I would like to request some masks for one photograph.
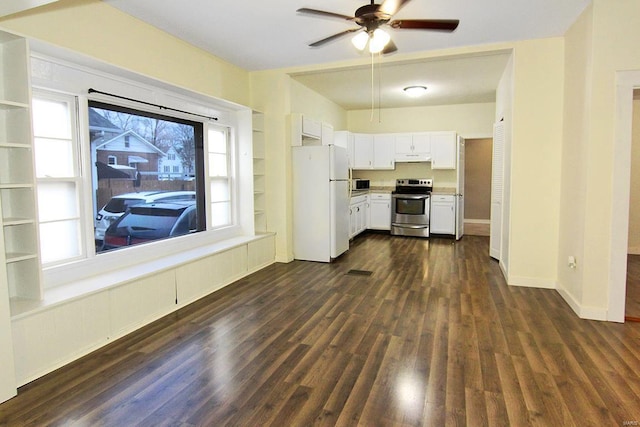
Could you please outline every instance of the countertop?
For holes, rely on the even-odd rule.
[[[385,193],[389,194],[395,190],[395,186],[373,186],[367,190],[352,190],[351,193],[352,197],[364,195],[372,193]],[[432,194],[447,195],[455,195],[457,192],[455,187],[436,187],[432,189]]]
[[[391,194],[392,191],[395,190],[395,187],[381,186],[377,186],[373,187],[369,188],[371,189],[363,190],[352,190],[351,192],[351,196],[353,197],[370,194],[371,193],[382,193]]]
[[[447,195],[454,195],[457,193],[456,188],[452,187],[436,187],[432,189],[432,194]]]

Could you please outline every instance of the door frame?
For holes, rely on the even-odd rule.
[[[455,206],[455,216],[456,220],[455,227],[455,236],[456,240],[460,240],[464,234],[464,211],[465,201],[464,197],[465,173],[465,138],[459,135],[456,142],[457,148],[457,177],[456,181],[457,189],[454,202]]]
[[[640,87],[640,70],[634,71],[620,71],[616,73],[616,102],[614,138],[613,165],[612,206],[611,222],[609,228],[611,237],[610,244],[609,286],[607,320],[624,323],[626,295],[626,281],[628,242],[629,208],[631,156],[633,109],[633,89]]]

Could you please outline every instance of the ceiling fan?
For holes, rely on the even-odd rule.
[[[389,34],[380,27],[387,26],[396,29],[412,29],[451,32],[458,28],[459,20],[443,19],[409,19],[391,20],[394,15],[411,0],[385,0],[380,4],[376,4],[371,0],[370,4],[365,5],[357,9],[353,17],[336,13],[307,8],[301,8],[297,10],[298,13],[316,16],[335,18],[348,21],[355,22],[359,27],[349,29],[309,44],[310,47],[319,47],[327,43],[352,33],[357,33],[351,41],[360,51],[368,47],[369,52],[387,54],[394,52],[398,49],[391,39]]]

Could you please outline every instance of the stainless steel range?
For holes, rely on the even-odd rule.
[[[391,234],[394,235],[424,237],[429,237],[430,195],[433,188],[433,179],[396,179],[396,189],[392,193],[392,205]]]

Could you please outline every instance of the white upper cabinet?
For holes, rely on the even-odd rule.
[[[373,146],[373,135],[369,134],[354,134],[354,156],[353,169],[373,169],[373,157],[374,153]]]
[[[330,124],[326,123],[322,123],[321,126],[321,144],[324,145],[330,145],[334,144],[334,133],[333,126]]]
[[[397,134],[395,137],[395,162],[410,162],[429,161],[431,158],[431,148],[430,135],[427,133],[421,133],[417,134]]]
[[[354,133],[347,131],[335,131],[332,138],[333,144],[347,148],[350,168],[357,170],[390,170],[395,169],[395,162],[431,162],[432,169],[456,169],[456,146],[457,137],[455,131],[408,133],[394,133],[376,134]],[[323,136],[322,144],[326,143]]]
[[[345,131],[334,131],[334,145],[345,148],[347,150],[348,164],[350,168],[353,168],[354,156],[354,136],[351,132]]]
[[[392,134],[377,134],[373,136],[373,169],[395,169],[395,164],[394,160],[395,154],[395,136]]]
[[[430,132],[431,146],[432,169],[456,169],[456,133],[452,131],[450,132]]]
[[[321,122],[304,116],[298,113],[293,113],[290,115],[291,127],[291,146],[314,145],[320,145],[322,142],[322,124]]]

